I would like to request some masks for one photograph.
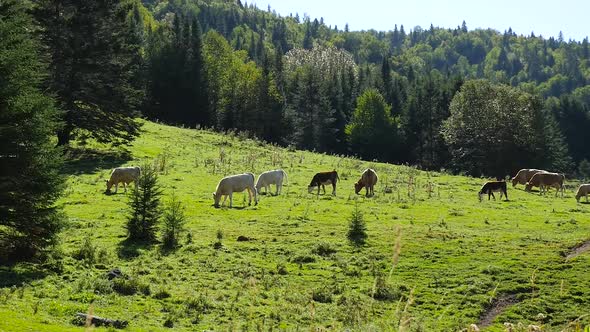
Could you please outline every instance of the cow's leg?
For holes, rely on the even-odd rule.
[[[254,196],[255,205],[259,204],[258,203],[258,193],[255,187],[252,187],[253,192]]]
[[[322,187],[324,195],[325,193],[326,195],[325,186],[324,184],[321,185]]]
[[[118,189],[118,183],[115,183],[115,189],[114,193],[117,193]]]
[[[249,197],[248,196],[249,201],[248,202],[248,206],[251,206],[252,196],[252,192],[250,188],[247,188],[248,195]]]
[[[504,190],[504,192],[505,200],[508,201],[508,199],[507,190]]]
[[[126,194],[127,187],[127,183],[125,182],[123,182],[124,191]]]
[[[318,185],[318,191],[317,195],[318,197],[320,193],[321,185]]]
[[[230,192],[228,196],[229,196],[230,201],[229,205],[230,209],[233,205],[233,192]]]
[[[224,205],[228,197],[227,195],[220,195],[223,196],[223,202],[222,200],[221,206],[225,206]]]
[[[336,185],[334,182],[332,183],[333,189],[332,195],[335,196],[336,196]]]

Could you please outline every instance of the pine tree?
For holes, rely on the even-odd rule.
[[[366,222],[364,220],[362,212],[359,208],[357,202],[349,220],[349,228],[347,233],[347,237],[350,243],[355,246],[359,247],[364,245],[368,237],[366,230],[367,230]]]
[[[173,193],[171,197],[170,201],[163,212],[162,239],[163,246],[168,249],[171,249],[177,247],[179,243],[180,235],[184,230],[184,226],[186,222],[186,217],[184,213],[184,207],[181,201],[179,201],[177,196]]]
[[[54,105],[54,101],[41,93],[40,84],[48,69],[40,62],[40,50],[38,42],[31,33],[36,30],[28,13],[27,3],[19,0],[7,0],[0,3],[0,249],[0,262],[34,258],[39,257],[57,243],[57,236],[63,225],[60,210],[54,206],[55,201],[60,195],[64,186],[64,179],[58,171],[61,165],[60,152],[56,150],[53,138],[57,127],[58,112]]]
[[[134,241],[141,241],[150,242],[156,239],[157,226],[160,220],[162,213],[160,206],[160,199],[162,192],[158,183],[158,176],[155,170],[151,165],[147,164],[142,167],[142,171],[137,183],[137,188],[133,190],[129,203],[131,211],[127,221],[126,227],[128,234],[128,239]]]
[[[124,143],[130,141],[138,134],[139,124],[135,119],[138,114],[138,107],[143,99],[143,87],[136,85],[142,59],[139,55],[140,49],[133,27],[128,18],[136,5],[141,5],[131,0],[107,1],[83,0],[76,1],[60,0],[39,0],[36,13],[36,17],[43,27],[43,40],[51,57],[49,88],[55,92],[59,104],[65,111],[63,119],[64,125],[58,133],[58,144],[65,145],[76,136],[76,129],[83,129],[85,133],[102,142]]]

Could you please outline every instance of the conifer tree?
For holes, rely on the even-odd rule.
[[[140,49],[130,18],[134,7],[141,4],[131,0],[114,0],[106,1],[84,0],[75,1],[65,0],[38,0],[36,17],[43,27],[43,39],[50,56],[49,88],[56,93],[56,97],[60,107],[64,110],[64,125],[58,133],[58,143],[66,146],[81,128],[89,135],[102,142],[124,143],[130,141],[138,134],[139,124],[135,119],[138,114],[138,107],[143,99],[143,91],[137,80],[142,59],[139,55]]]
[[[63,224],[60,210],[54,206],[55,201],[61,194],[64,184],[64,179],[59,172],[61,164],[60,153],[55,147],[54,136],[57,125],[58,112],[54,105],[54,101],[41,93],[40,84],[48,69],[39,61],[39,45],[32,33],[36,28],[27,12],[27,3],[19,0],[8,0],[0,2],[0,262],[28,259],[39,257],[57,243],[57,236]]]
[[[160,199],[162,192],[158,183],[158,174],[151,165],[147,164],[142,167],[141,174],[137,182],[137,188],[133,190],[129,203],[131,211],[127,221],[126,227],[128,234],[128,239],[135,241],[141,241],[150,242],[155,240],[157,228],[162,212],[160,205]]]

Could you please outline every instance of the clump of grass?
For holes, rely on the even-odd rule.
[[[153,298],[159,299],[163,299],[171,297],[171,295],[167,290],[162,288],[163,289],[160,289],[156,292],[153,294]]]
[[[287,275],[288,273],[288,271],[286,265],[283,263],[278,263],[277,266],[277,274],[282,275]]]
[[[365,244],[368,237],[367,230],[366,222],[364,220],[363,215],[358,206],[358,203],[355,203],[355,207],[353,211],[349,220],[349,229],[347,235],[349,242],[353,245],[357,247],[361,247]]]
[[[317,302],[322,303],[332,303],[333,300],[332,296],[332,292],[330,288],[325,286],[317,289],[313,290],[312,295],[312,299]]]
[[[194,324],[198,324],[202,319],[203,315],[207,313],[213,307],[211,303],[208,298],[203,293],[198,296],[194,297],[190,297],[185,300],[184,304],[189,312],[195,317],[192,322]]]
[[[142,283],[138,279],[134,278],[117,278],[113,280],[113,289],[118,293],[122,295],[133,295],[137,293],[140,293],[147,296],[151,294],[151,292],[149,284]]]
[[[292,257],[291,261],[294,263],[300,264],[309,263],[314,263],[316,260],[316,258],[310,255],[299,255]]]
[[[89,265],[94,264],[97,256],[97,248],[94,244],[90,236],[86,236],[83,240],[81,245],[79,249],[75,252],[73,256],[75,259],[82,260],[85,264]]]
[[[312,253],[325,257],[330,256],[337,252],[337,249],[331,243],[325,242],[320,242],[312,249]]]
[[[367,320],[368,315],[370,306],[369,302],[358,293],[351,293],[342,295],[339,299],[337,303],[339,308],[340,318],[345,325],[352,326],[357,326],[363,322]]]
[[[400,299],[402,296],[402,287],[397,287],[391,284],[382,276],[376,276],[371,295],[373,299],[381,301],[394,301]]]

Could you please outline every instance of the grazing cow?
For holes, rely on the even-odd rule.
[[[287,174],[281,169],[277,170],[273,170],[261,173],[258,178],[255,187],[258,193],[260,193],[261,188],[264,187],[267,194],[270,190],[270,185],[272,184],[276,185],[276,194],[274,195],[279,195],[281,191],[283,183],[283,180],[287,180]]]
[[[230,201],[229,207],[232,207],[233,203],[232,196],[234,192],[243,192],[244,190],[248,190],[249,197],[249,201],[248,205],[251,205],[252,195],[254,195],[255,204],[256,206],[258,202],[257,197],[257,192],[254,186],[254,175],[251,173],[243,173],[243,174],[228,176],[221,179],[217,186],[216,190],[213,194],[214,202],[214,206],[219,208],[219,202],[222,196],[226,196],[221,204],[223,205],[229,195]]]
[[[506,202],[508,200],[507,191],[507,186],[505,181],[489,181],[484,184],[480,190],[478,194],[479,200],[482,201],[483,197],[483,195],[488,194],[488,199],[489,201],[491,196],[495,199],[493,192],[500,192],[500,200],[504,194]]]
[[[562,196],[563,198],[565,175],[557,173],[542,172],[534,175],[526,184],[525,190],[530,191],[533,186],[540,188],[540,194],[542,194],[549,189],[545,187],[556,187],[556,196],[561,189]]]
[[[586,200],[587,203],[588,201],[588,195],[590,192],[590,184],[581,184],[578,188],[575,196],[578,203],[580,199],[583,196],[585,196]]]
[[[512,179],[512,184],[514,188],[517,184],[521,184],[525,185],[536,173],[545,172],[547,171],[536,169],[522,169],[518,171],[518,172]]]
[[[134,182],[137,190],[137,181],[141,173],[141,168],[137,166],[133,167],[118,167],[114,169],[111,173],[109,180],[105,180],[107,188],[105,192],[109,193],[113,185],[116,187],[114,193],[117,193],[119,183],[123,183],[125,193],[129,183]]]
[[[320,186],[322,187],[325,195],[325,184],[332,184],[333,188],[332,195],[336,196],[336,184],[338,179],[339,181],[339,177],[336,170],[333,171],[316,173],[312,179],[308,187],[308,191],[310,194],[317,185],[318,191],[318,196],[320,192]]]
[[[359,193],[363,187],[366,189],[366,195],[368,198],[369,194],[374,195],[374,186],[378,180],[378,176],[374,170],[369,168],[364,171],[361,176],[358,182],[354,184],[356,194],[360,194]]]

